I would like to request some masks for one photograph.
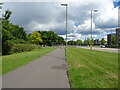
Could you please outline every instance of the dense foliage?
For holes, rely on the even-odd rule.
[[[104,38],[101,39],[101,43],[103,46],[106,42]]]
[[[114,44],[115,46],[116,42],[116,35],[112,35],[112,44]]]
[[[10,23],[9,19],[12,13],[10,10],[6,10],[4,16],[3,14],[2,23],[2,54],[10,54],[10,50],[13,44],[14,46],[15,42],[16,44],[21,43],[23,43],[27,41],[26,32],[25,33],[24,28],[17,26],[19,25],[14,25],[11,23]]]
[[[2,54],[5,55],[6,55],[18,52],[22,52],[26,51],[33,50],[33,47],[35,50],[37,46],[33,45],[35,46],[31,47],[31,43],[34,44],[46,46],[62,45],[65,43],[65,42],[63,38],[59,36],[55,33],[52,31],[35,31],[32,33],[27,35],[27,34],[23,27],[21,27],[18,25],[13,25],[12,22],[11,24],[9,19],[12,13],[9,9],[7,10],[6,10],[3,16],[3,18],[1,18],[2,22]]]
[[[20,52],[31,51],[35,49],[39,49],[42,48],[38,45],[32,44],[15,44],[11,47],[10,52],[10,54],[16,53]]]
[[[41,35],[41,37],[43,41],[41,44],[45,45],[43,46],[47,45],[48,46],[61,45],[65,44],[65,42],[63,38],[59,36],[55,33],[52,31],[38,31]]]
[[[94,44],[94,40],[92,39],[91,41],[88,37],[88,39],[85,39],[84,41],[77,39],[79,40],[75,41],[71,40],[66,43],[69,45],[79,45],[77,46],[86,45],[90,45],[91,43]]]
[[[41,38],[41,34],[39,33],[37,32],[39,31],[34,31],[32,35],[31,33],[29,36],[32,42],[38,45],[40,45],[38,44],[43,42]]]

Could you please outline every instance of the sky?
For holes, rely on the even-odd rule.
[[[93,12],[92,28],[92,35],[94,39],[99,39],[103,38],[107,39],[107,34],[114,33],[115,33],[115,28],[119,27],[118,26],[118,9],[115,3],[115,6],[113,2],[113,0],[103,0],[105,1],[97,0],[91,0],[86,0],[83,2],[80,0],[75,2],[75,0],[71,0],[71,2],[66,1],[54,2],[38,2],[38,0],[34,0],[34,2],[31,0],[27,0],[25,3],[24,0],[17,0],[20,2],[14,2],[14,0],[5,0],[4,3],[2,11],[3,14],[6,9],[10,9],[13,12],[10,18],[11,23],[16,24],[14,25],[19,25],[24,28],[27,33],[31,33],[36,30],[39,31],[53,31],[64,38],[65,40],[66,22],[66,11],[65,7],[60,5],[62,3],[67,3],[68,5],[68,40],[75,40],[79,39],[84,40],[87,38],[90,38],[91,32],[91,10],[98,10],[98,12]]]

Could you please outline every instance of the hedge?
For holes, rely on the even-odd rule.
[[[116,44],[112,44],[114,45],[106,45],[106,47],[111,48],[120,48],[120,45]]]
[[[15,44],[11,47],[10,52],[10,54],[23,52],[27,51],[31,51],[35,49],[40,49],[41,48],[40,45],[30,44]]]
[[[31,44],[29,42],[21,39],[13,39],[15,40],[10,40],[2,41],[2,55],[8,55],[12,53],[14,52],[11,52],[12,47],[16,45],[14,44]]]

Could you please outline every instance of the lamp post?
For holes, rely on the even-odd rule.
[[[61,6],[65,6],[66,8],[66,44],[65,53],[65,57],[66,59],[67,51],[66,53],[67,45],[67,33],[68,32],[67,28],[68,30],[67,25],[67,15],[68,9],[67,11],[68,7],[67,9],[68,4],[61,4]]]
[[[118,28],[120,28],[120,5],[118,7]],[[120,3],[120,1],[118,2]]]
[[[97,12],[99,10],[91,10],[91,43],[90,50],[92,50],[92,24],[93,12]]]

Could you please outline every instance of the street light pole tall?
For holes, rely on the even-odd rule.
[[[120,4],[118,7],[118,28],[120,28]],[[120,1],[119,0],[119,2],[120,2]]]
[[[91,43],[90,50],[92,50],[92,11],[94,10],[91,10]]]
[[[66,43],[65,54],[65,59],[67,55],[66,48],[67,50],[67,34],[68,30],[67,23],[67,18],[68,6],[67,8],[68,4],[61,4],[61,6],[66,6]]]
[[[90,50],[92,50],[92,24],[93,12],[97,12],[99,10],[91,10],[91,43]]]
[[[67,23],[67,9],[68,11],[67,7],[67,3],[66,5],[66,48],[67,46],[67,34],[68,30]]]

